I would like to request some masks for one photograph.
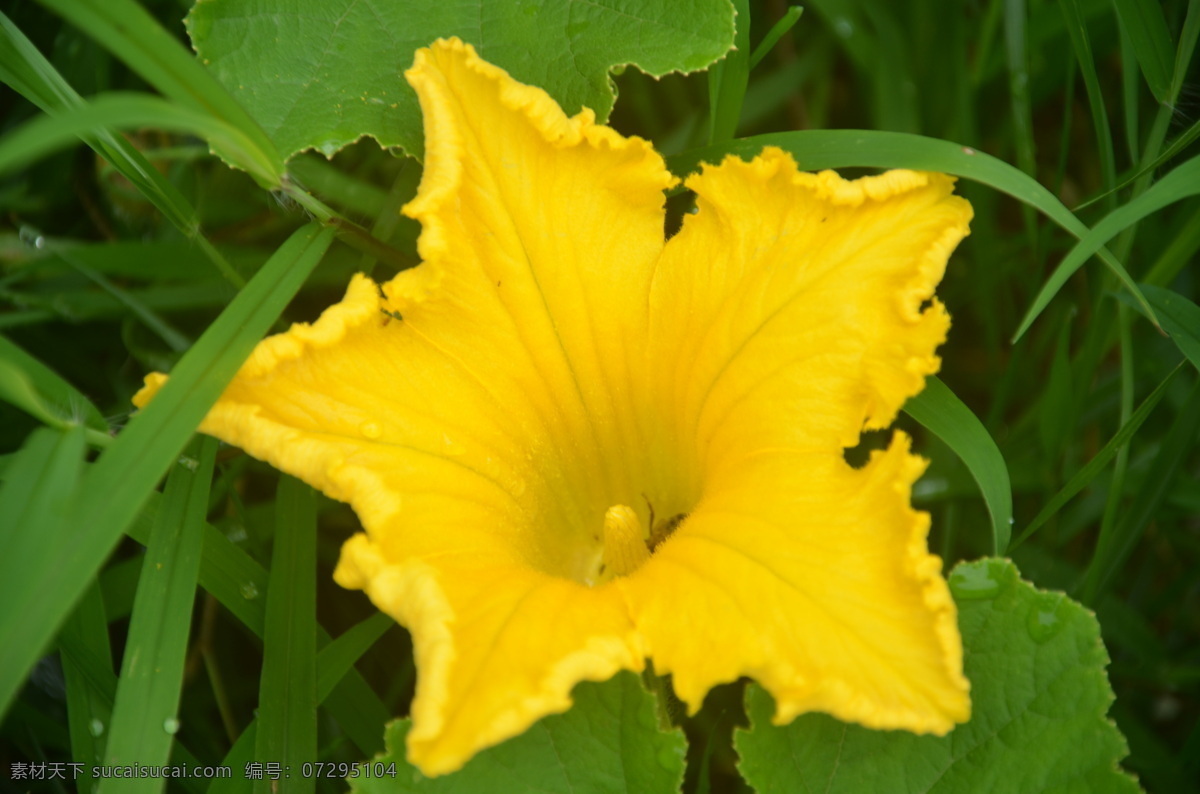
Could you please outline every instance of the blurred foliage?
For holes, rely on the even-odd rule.
[[[1175,342],[1119,299],[1117,281],[1094,258],[1073,276],[1016,343],[1010,339],[1052,270],[1076,242],[1062,229],[1009,196],[964,179],[960,190],[976,207],[971,237],[956,252],[939,293],[955,320],[939,377],[981,419],[1007,460],[1014,497],[1014,539],[1135,415],[1138,428],[1010,553],[1037,587],[1064,590],[1096,611],[1110,655],[1115,719],[1132,748],[1125,765],[1152,791],[1186,791],[1200,775],[1200,458],[1197,452],[1198,377]],[[1011,163],[1050,189],[1090,227],[1199,154],[1200,68],[1191,54],[1200,20],[1197,0],[1161,2],[1163,28],[1123,21],[1147,3],[1051,0],[817,0],[750,72],[735,135],[814,129],[888,130],[945,139]],[[199,139],[146,126],[124,137],[193,208],[200,232],[237,276],[226,273],[105,159],[80,145],[0,176],[0,333],[79,390],[118,432],[130,418],[130,398],[147,371],[169,370],[289,236],[313,217],[336,226],[340,236],[284,311],[281,323],[310,319],[339,298],[351,272],[365,270],[383,279],[415,258],[416,226],[397,210],[415,192],[421,165],[363,140],[327,159],[309,151],[287,164],[288,184],[310,190],[322,206],[300,207],[295,190],[263,191],[248,174],[228,168]],[[177,742],[205,764],[220,764],[258,707],[262,645],[243,617],[220,605],[202,567],[185,667]],[[245,555],[239,593],[250,613],[265,599],[252,573],[271,566],[278,474],[233,448],[218,452],[207,522]],[[610,122],[621,132],[647,137],[667,156],[710,144],[709,77],[701,73],[652,79],[629,67],[615,78],[619,96]],[[951,565],[992,552],[989,518],[972,475],[945,443],[904,417],[900,420],[932,465],[915,489],[917,504],[933,514],[932,547]],[[1200,301],[1200,198],[1185,196],[1127,227],[1107,245],[1135,280],[1169,290],[1178,300]],[[78,729],[67,713],[78,686],[57,653],[40,659],[3,722],[0,763],[67,758]],[[36,2],[12,0],[3,11],[79,94],[148,90],[142,79],[85,33]],[[685,791],[739,791],[732,728],[746,724],[740,684],[715,690],[699,715],[685,724],[691,743]],[[318,496],[316,605],[319,625],[336,638],[375,613],[364,597],[335,587],[330,576],[340,545],[358,526],[350,508]],[[408,635],[393,624],[357,659],[356,668],[388,714],[405,715],[415,679]],[[144,548],[126,538],[105,565],[98,581],[118,672]],[[317,753],[321,760],[353,763],[384,747],[381,726],[370,749],[331,707],[318,712]],[[46,421],[13,406],[0,402],[0,475],[13,481],[18,451]],[[36,106],[6,87],[0,90],[0,135],[38,116]],[[750,3],[750,51],[788,10],[783,0]],[[185,0],[144,0],[143,7],[183,43]],[[1200,337],[1200,326],[1185,311],[1175,337]],[[670,201],[677,218],[689,206],[683,193]],[[1153,393],[1152,411],[1134,412]]]

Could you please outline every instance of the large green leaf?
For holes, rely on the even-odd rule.
[[[195,5],[186,22],[199,57],[262,126],[285,158],[310,147],[329,155],[367,134],[387,147],[398,146],[418,157],[422,151],[421,119],[416,97],[401,75],[412,63],[414,51],[440,37],[457,36],[475,46],[484,58],[504,68],[517,79],[544,88],[571,114],[586,106],[604,120],[612,109],[615,94],[608,73],[614,66],[632,64],[653,75],[702,69],[730,49],[735,31],[730,0],[653,0],[583,3],[561,0],[514,2],[490,0],[466,4],[430,3],[408,0],[384,3],[353,0],[301,0],[282,6],[273,0],[208,0]]]
[[[681,731],[660,731],[653,696],[645,690],[637,676],[626,672],[605,683],[581,683],[573,692],[574,705],[567,713],[547,717],[518,737],[478,754],[460,772],[436,778],[425,778],[405,760],[404,742],[411,723],[408,719],[391,722],[386,735],[388,753],[350,780],[352,791],[367,794],[391,792],[436,792],[440,794],[472,794],[491,791],[515,794],[652,794],[678,791],[683,777],[685,740]]]
[[[1093,613],[1060,593],[1040,591],[1020,580],[1016,567],[1007,560],[992,558],[957,566],[948,579],[958,605],[966,674],[972,682],[972,719],[943,738],[896,731],[873,731],[819,714],[808,714],[783,727],[771,726],[772,700],[764,690],[754,685],[746,697],[751,726],[735,736],[744,777],[761,794],[808,791],[837,792],[1134,792],[1139,785],[1116,765],[1128,750],[1123,737],[1105,715],[1114,698],[1104,670],[1109,660]]]

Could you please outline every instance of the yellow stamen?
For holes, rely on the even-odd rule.
[[[602,579],[626,575],[636,570],[649,559],[650,553],[646,545],[644,532],[639,517],[635,511],[626,505],[614,505],[606,511],[603,529],[603,553],[600,573]]]

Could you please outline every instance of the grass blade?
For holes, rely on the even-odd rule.
[[[1008,546],[1011,534],[1012,512],[1012,494],[1008,469],[1003,457],[991,436],[981,422],[959,398],[936,376],[928,376],[924,390],[904,404],[903,411],[944,441],[963,461],[979,486],[992,521],[993,544],[996,555],[1003,555]]]
[[[1140,181],[1164,164],[1168,162],[1189,146],[1200,136],[1200,121],[1197,121],[1177,136],[1166,149],[1148,164],[1142,167],[1133,174],[1104,192],[1076,206],[1075,211],[1081,210]]]
[[[1144,291],[1162,322],[1163,328],[1179,349],[1196,368],[1200,371],[1200,307],[1186,298],[1172,291],[1151,285],[1141,285]]]
[[[752,71],[771,51],[783,36],[787,34],[800,18],[804,9],[800,6],[789,6],[781,19],[772,26],[750,57],[749,67]]]
[[[1121,24],[1128,34],[1143,74],[1156,100],[1160,103],[1169,102],[1173,68],[1174,50],[1161,4],[1155,0],[1114,0]]]
[[[1039,292],[1013,337],[1014,342],[1019,339],[1074,272],[1089,258],[1100,250],[1110,239],[1149,215],[1173,203],[1200,193],[1200,157],[1195,157],[1174,169],[1141,195],[1110,213],[1085,235],[1059,264]],[[1158,322],[1158,318],[1142,295],[1141,309]],[[1135,287],[1131,292],[1141,295],[1139,288]]]
[[[147,548],[130,623],[128,638],[112,716],[112,731],[106,751],[106,763],[113,765],[144,764],[154,766],[167,764],[173,737],[179,728],[178,711],[206,514],[217,445],[216,439],[206,437],[192,445],[192,465],[177,463],[169,473],[161,506]],[[122,792],[158,792],[166,785],[162,778],[140,778],[124,782]]]
[[[378,612],[359,623],[325,646],[316,657],[316,702],[323,705],[339,685],[346,683],[348,675],[357,675],[353,664],[389,629],[397,624],[387,615]],[[258,719],[248,724],[221,763],[235,770],[243,769],[259,755],[256,746],[258,730]],[[216,782],[209,788],[209,794],[229,794],[252,791],[252,781],[236,776]],[[368,755],[374,751],[363,749]],[[377,721],[376,726],[384,724]]]
[[[317,678],[316,689],[318,702],[323,702],[352,668],[355,663],[389,629],[397,625],[389,615],[379,612],[353,626],[323,648],[317,658]]]
[[[1009,79],[1009,88],[1012,120],[1018,163],[1022,171],[1031,176],[1036,176],[1036,158],[1033,134],[1032,105],[1029,90],[1029,56],[1026,41],[1027,12],[1025,0],[1006,0],[1004,14],[1005,49]]]
[[[73,761],[82,765],[81,774],[74,779],[79,794],[89,794],[94,788],[91,767],[103,762],[105,745],[105,730],[110,723],[111,701],[97,686],[95,682],[112,673],[110,661],[112,657],[105,603],[98,586],[93,584],[84,595],[75,611],[64,625],[63,632],[75,634],[79,645],[90,649],[86,660],[93,660],[103,667],[100,671],[87,671],[81,666],[87,663],[84,659],[65,653],[60,654],[66,688],[69,728]]]
[[[1123,511],[1120,519],[1110,534],[1102,534],[1098,542],[1096,552],[1088,569],[1083,591],[1083,601],[1092,605],[1098,596],[1111,584],[1113,577],[1130,554],[1170,490],[1175,478],[1181,471],[1189,454],[1194,450],[1194,441],[1200,426],[1200,380],[1197,380],[1171,427],[1168,431],[1157,454],[1141,482],[1130,505]]]
[[[0,560],[0,603],[28,603],[20,613],[0,614],[0,637],[5,637],[0,675],[0,708],[7,705],[20,682],[67,613],[98,570],[161,477],[262,335],[266,332],[324,254],[333,233],[310,223],[292,235],[187,353],[153,403],[137,414],[83,478],[73,505],[71,527],[77,528],[69,544],[37,553],[4,555]],[[12,594],[39,592],[45,597],[32,600]],[[72,490],[55,490],[56,500]]]
[[[77,425],[62,431],[42,427],[32,433],[6,472],[6,478],[0,491],[0,548],[5,549],[0,561],[0,604],[29,606],[0,610],[0,715],[5,712],[33,664],[43,652],[59,622],[75,600],[94,579],[95,571],[78,581],[52,626],[45,626],[36,606],[51,597],[37,571],[56,565],[62,556],[71,503],[75,497],[83,460],[85,430]]]
[[[1189,0],[1188,7],[1180,36],[1179,44],[1176,51],[1169,99],[1170,104],[1174,105],[1185,82],[1198,39],[1200,39],[1200,0]]]
[[[94,690],[101,699],[103,706],[111,710],[118,686],[118,678],[110,669],[108,659],[100,659],[91,648],[81,644],[78,637],[75,633],[63,631],[58,640],[61,654],[79,665],[85,672]],[[179,742],[175,741],[170,754],[174,764],[193,766],[200,764],[195,756]],[[178,778],[178,782],[186,791],[200,793],[203,789],[204,780],[199,778]]]
[[[166,101],[148,94],[114,92],[96,97],[92,102],[48,116],[33,119],[0,141],[0,173],[22,167],[81,138],[97,134],[101,130],[137,129],[147,127],[199,136],[220,149],[231,163],[242,168],[261,181],[271,177],[255,160],[253,142],[240,131],[219,119]]]
[[[1039,414],[1038,429],[1044,451],[1049,461],[1057,461],[1065,446],[1075,418],[1072,409],[1074,404],[1070,362],[1070,341],[1071,323],[1063,322],[1060,327],[1056,347],[1052,360]]]
[[[154,168],[138,150],[122,136],[105,130],[82,136],[83,141],[114,167],[188,239],[192,239],[223,276],[236,286],[243,287],[244,281],[219,252],[199,231],[199,223],[196,211],[173,184]],[[49,62],[4,14],[0,12],[0,78],[44,111],[51,114],[87,104]]]
[[[261,637],[265,630],[265,609],[262,594],[268,592],[268,575],[265,569],[211,525],[205,525],[203,551],[199,576],[200,585],[212,595],[252,632]],[[379,727],[393,716],[358,672],[350,667],[322,703],[354,743],[367,756],[383,750],[383,737]],[[152,493],[139,517],[128,529],[128,535],[144,543],[148,541],[151,524],[159,506],[160,494]],[[322,627],[317,627],[318,645],[330,644],[330,637]]]
[[[749,78],[750,64],[749,35],[751,19],[748,0],[734,0],[736,28],[734,46],[721,61],[709,68],[708,79],[709,103],[709,144],[730,140],[736,133]]]
[[[1166,393],[1168,386],[1182,369],[1179,365],[1143,401],[1129,419],[1093,458],[1083,467],[1049,500],[1010,546],[1010,552],[1024,542],[1052,516],[1056,514],[1067,502],[1087,486],[1128,442],[1141,426]]]
[[[299,792],[315,792],[315,779],[298,774],[302,765],[317,758],[316,623],[315,571],[316,567],[316,502],[314,489],[289,476],[281,475],[276,504],[276,525],[270,582],[267,595],[263,661],[259,698],[256,756],[261,759],[277,760],[293,774],[289,789]],[[275,785],[269,777],[255,783],[255,792],[271,794]]]
[[[1089,39],[1079,6],[1079,0],[1063,0],[1059,4],[1083,78],[1094,130],[1097,137],[1097,148],[1100,159],[1102,185],[1109,191],[1113,190],[1116,179],[1115,154],[1111,129]]]
[[[49,426],[64,430],[69,426],[83,423],[88,441],[98,446],[107,446],[112,441],[107,423],[98,409],[80,392],[49,368],[4,337],[0,335],[0,399],[20,408]]]
[[[1056,197],[1033,178],[999,159],[953,142],[904,133],[863,130],[809,130],[758,135],[690,151],[668,158],[668,166],[675,174],[685,174],[698,169],[701,163],[718,163],[729,153],[748,159],[756,157],[764,146],[776,146],[792,153],[801,167],[807,170],[853,167],[896,168],[943,172],[985,184],[1037,209],[1073,236],[1081,239],[1091,231]],[[1099,249],[1096,254],[1152,316],[1153,312],[1122,264],[1107,249]]]
[[[238,131],[249,143],[247,150],[236,157],[224,149],[224,142],[211,142],[217,152],[232,165],[246,169],[266,189],[275,189],[281,185],[284,161],[264,131],[216,79],[186,49],[134,0],[41,0],[48,6],[101,44],[148,83],[183,107]]]
[[[77,259],[65,250],[57,250],[57,254],[73,268],[90,280],[128,309],[141,323],[152,331],[176,353],[182,353],[191,346],[191,340],[160,315],[135,296],[114,284],[104,276]]]
[[[248,794],[253,791],[254,781],[244,775],[244,771],[250,763],[254,762],[256,757],[257,720],[253,720],[242,732],[222,760],[220,765],[229,767],[234,773],[231,777],[213,781],[207,790],[207,794]]]

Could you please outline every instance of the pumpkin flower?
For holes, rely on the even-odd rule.
[[[410,760],[429,776],[453,772],[480,750],[523,732],[541,717],[570,708],[572,687],[653,663],[693,714],[714,685],[750,676],[774,695],[778,724],[813,710],[874,728],[943,734],[970,715],[954,602],[927,543],[929,516],[910,507],[910,489],[925,467],[901,432],[858,469],[843,457],[865,429],[885,428],[934,371],[950,319],[932,293],[972,214],[946,175],[895,171],[847,182],[833,172],[803,173],[787,153],[769,148],[749,163],[733,157],[686,179],[698,207],[671,239],[664,240],[664,191],[677,183],[649,143],[596,123],[590,109],[569,118],[543,90],[518,83],[454,38],[419,51],[407,77],[419,96],[425,126],[426,164],[418,195],[403,211],[421,223],[420,265],[381,285],[356,275],[341,303],[259,345],[200,428],[352,505],[366,530],[345,542],[334,578],[344,587],[360,589],[412,633],[418,676],[407,749]],[[143,406],[166,379],[155,373],[135,400]]]

